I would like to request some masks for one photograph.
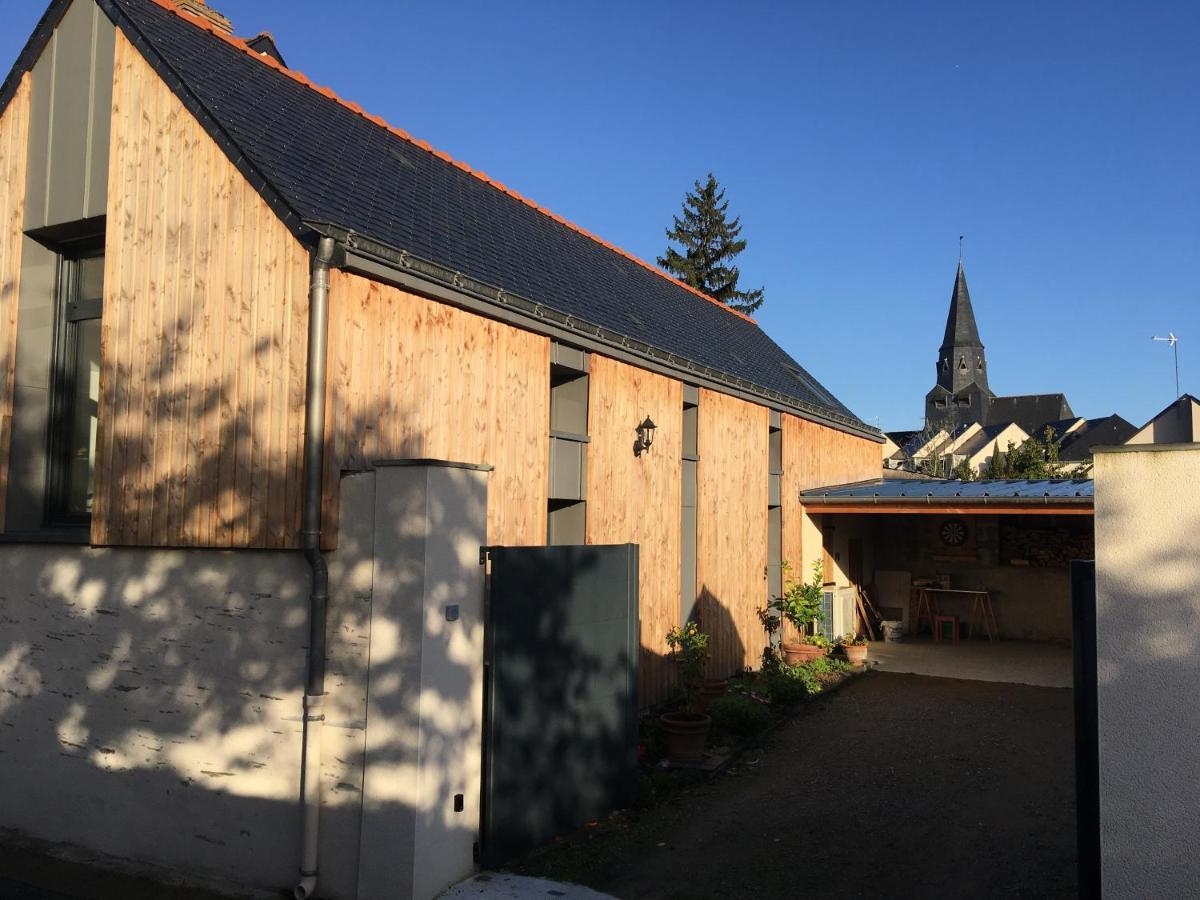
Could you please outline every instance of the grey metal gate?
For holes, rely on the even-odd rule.
[[[1095,561],[1072,561],[1070,565],[1073,627],[1077,840],[1079,897],[1101,898],[1101,886],[1097,650],[1097,624]]]
[[[484,758],[480,862],[493,866],[635,799],[637,786],[638,545],[608,546],[500,547],[485,549],[490,571],[486,616]]]

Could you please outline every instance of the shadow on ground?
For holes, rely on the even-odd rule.
[[[752,749],[732,772],[648,812],[624,814],[605,827],[577,834],[514,865],[518,871],[585,884],[623,898],[842,897],[1075,897],[1076,876],[1072,695],[1071,690],[878,673],[858,679],[825,699],[803,708],[796,719],[768,737],[758,753]]]

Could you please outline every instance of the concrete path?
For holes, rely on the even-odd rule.
[[[1073,687],[1073,658],[1070,646],[1037,642],[964,640],[957,644],[947,642],[935,643],[930,638],[918,638],[895,643],[875,642],[870,643],[869,655],[880,671],[979,681],[1011,683],[1047,687]]]
[[[441,896],[441,900],[615,900],[611,896],[577,885],[524,876],[495,873],[482,873],[457,885]]]

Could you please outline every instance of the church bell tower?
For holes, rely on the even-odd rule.
[[[973,422],[987,423],[987,412],[993,395],[988,385],[988,373],[984,347],[980,338],[967,285],[963,264],[960,258],[953,288],[944,336],[936,363],[937,378],[935,387],[926,396],[926,429],[942,428],[951,432],[959,426]]]

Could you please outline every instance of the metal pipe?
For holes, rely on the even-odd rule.
[[[325,402],[327,371],[328,337],[329,272],[335,249],[333,238],[321,237],[312,256],[309,296],[309,325],[305,414],[303,494],[301,542],[304,556],[311,569],[311,585],[309,601],[309,646],[303,715],[304,719],[300,802],[302,818],[300,879],[293,892],[295,900],[308,900],[315,892],[319,874],[318,858],[320,801],[319,782],[322,731],[324,716],[321,710],[325,691],[326,629],[328,598],[328,571],[321,549],[322,484],[324,461]]]

